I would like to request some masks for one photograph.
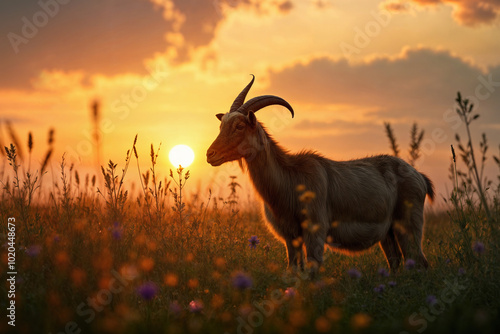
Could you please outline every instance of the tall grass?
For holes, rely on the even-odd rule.
[[[109,163],[101,168],[104,188],[98,188],[97,176],[82,175],[62,157],[53,186],[44,189],[37,202],[30,201],[46,177],[47,162],[43,162],[37,178],[28,175],[31,169],[18,160],[16,144],[9,145],[3,157],[11,169],[2,176],[3,189],[0,215],[3,222],[9,217],[16,216],[16,265],[18,273],[16,285],[17,320],[15,329],[0,321],[0,332],[51,333],[80,330],[84,333],[141,333],[146,332],[227,333],[306,333],[317,332],[432,333],[492,333],[499,329],[500,283],[498,220],[500,213],[497,191],[482,189],[475,176],[482,175],[482,164],[477,165],[471,153],[472,141],[459,150],[465,170],[458,161],[452,174],[455,189],[448,201],[448,212],[427,214],[425,249],[431,268],[422,272],[409,265],[389,275],[383,255],[378,248],[356,257],[327,252],[318,279],[310,280],[286,272],[285,248],[269,233],[259,217],[260,207],[240,204],[241,192],[236,176],[228,179],[229,195],[225,198],[213,197],[210,190],[194,193],[190,187],[188,171],[181,168],[164,176],[157,160],[159,152],[151,146],[150,166],[145,173],[139,163],[136,136],[123,164]],[[130,175],[129,165],[135,156],[142,190],[133,199],[124,182]],[[410,133],[409,158],[416,162],[423,133],[415,124]],[[6,285],[1,285],[0,305],[5,308]],[[487,142],[485,136],[479,149],[481,156],[487,156]],[[296,196],[302,196],[307,209],[307,189],[300,189]],[[491,219],[486,212],[480,192],[484,194]],[[396,137],[390,145],[399,153]],[[0,236],[5,237],[7,229],[3,223]],[[5,259],[7,250],[3,247],[0,251]],[[4,281],[7,275],[4,269],[0,276]],[[500,166],[497,156],[492,159]]]

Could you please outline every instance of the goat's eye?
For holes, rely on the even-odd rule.
[[[243,125],[245,124],[238,124],[237,126],[236,124],[236,129],[239,130],[243,130],[245,126]]]

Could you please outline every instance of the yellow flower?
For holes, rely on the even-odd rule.
[[[372,320],[372,319],[368,314],[364,313],[358,313],[354,315],[353,315],[351,319],[351,326],[355,329],[362,329],[367,328],[370,324]]]
[[[310,191],[305,191],[299,198],[300,201],[307,204],[308,203],[310,203],[316,196],[316,194],[314,192]]]
[[[298,192],[302,192],[306,190],[306,189],[305,185],[301,184],[300,184],[296,186],[296,191]]]
[[[178,282],[178,276],[175,274],[171,273],[167,273],[164,278],[164,282],[167,286],[172,287],[173,287],[177,286]]]

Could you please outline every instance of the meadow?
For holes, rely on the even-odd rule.
[[[444,210],[427,208],[424,249],[431,268],[421,271],[410,258],[396,273],[391,273],[378,246],[355,258],[327,251],[319,279],[311,280],[305,274],[287,272],[285,249],[268,231],[260,216],[260,204],[240,200],[247,195],[241,192],[237,178],[228,179],[228,197],[218,198],[209,191],[197,193],[190,190],[189,173],[186,169],[173,170],[168,177],[160,177],[157,164],[158,152],[151,145],[150,166],[139,166],[134,142],[122,162],[103,165],[101,175],[82,175],[62,157],[58,160],[57,177],[49,178],[46,172],[51,153],[41,166],[32,166],[30,157],[19,157],[19,141],[2,149],[1,234],[1,272],[0,305],[4,315],[0,322],[0,332],[39,333],[327,333],[495,333],[500,329],[500,230],[500,180],[487,180],[482,174],[484,163],[500,163],[497,157],[491,157],[485,136],[478,149],[469,136],[465,145],[457,135],[457,161],[450,164],[450,184],[454,191],[447,197]],[[467,130],[475,118],[472,107],[458,98],[457,102]],[[418,144],[422,137],[414,126],[409,160],[419,159]],[[141,174],[141,182],[133,196],[125,182],[132,172]],[[398,146],[389,124],[387,130],[394,153],[399,154]],[[9,324],[9,306],[15,301],[15,327]],[[31,136],[24,148],[30,155],[34,140]],[[9,256],[9,246],[15,247],[15,261]],[[10,282],[12,268],[16,270],[14,285]],[[9,297],[14,286],[15,299]]]

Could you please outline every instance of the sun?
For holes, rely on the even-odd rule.
[[[192,164],[193,161],[195,156],[193,151],[189,146],[185,145],[177,145],[170,150],[169,155],[169,159],[172,164],[177,168],[179,165],[185,168]]]

